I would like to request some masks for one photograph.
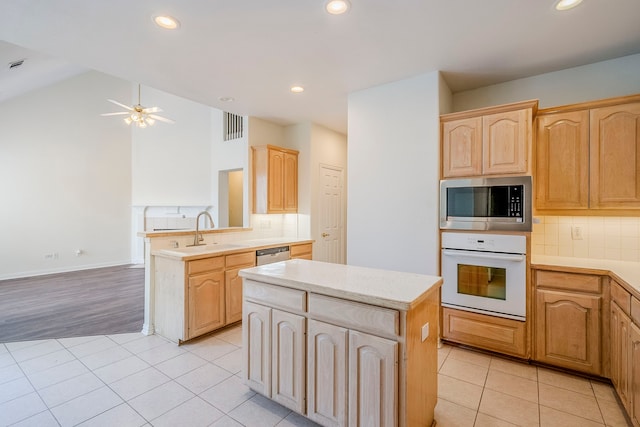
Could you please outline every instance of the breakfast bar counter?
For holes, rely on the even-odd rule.
[[[432,424],[437,397],[437,350],[440,277],[389,271],[298,259],[241,270],[239,274],[243,279],[243,379],[250,388],[322,425],[393,425],[408,426]]]

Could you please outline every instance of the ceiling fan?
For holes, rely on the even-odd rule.
[[[103,116],[109,116],[126,115],[124,121],[128,124],[132,124],[132,123],[141,128],[145,128],[154,124],[156,120],[167,123],[173,124],[175,121],[158,115],[153,113],[161,112],[163,110],[158,107],[145,107],[141,105],[140,98],[141,85],[138,83],[138,104],[131,106],[131,107],[112,99],[108,99],[106,100],[118,106],[123,108],[127,111],[100,114]]]

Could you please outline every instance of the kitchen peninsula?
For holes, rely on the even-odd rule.
[[[389,271],[297,259],[241,270],[239,274],[244,278],[243,293],[243,379],[250,388],[322,425],[372,425],[427,426],[432,425],[437,397],[437,350],[440,277]]]

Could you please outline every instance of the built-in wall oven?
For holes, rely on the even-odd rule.
[[[440,184],[440,229],[479,230],[497,230],[530,232],[532,228],[532,176],[514,176],[514,177],[453,179],[442,180]]]
[[[442,295],[442,306],[522,321],[526,320],[526,239],[525,235],[442,232],[442,266],[441,273],[443,278]]]

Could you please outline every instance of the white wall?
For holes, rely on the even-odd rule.
[[[429,274],[438,274],[438,211],[440,90],[441,84],[439,72],[434,72],[353,93],[348,98],[348,217],[347,264]]]
[[[141,99],[143,107],[160,106],[163,110],[159,115],[175,120],[174,124],[158,122],[152,126],[142,129],[132,126],[133,150],[132,202],[134,206],[182,206],[197,205],[201,206],[216,205],[217,188],[213,189],[211,157],[212,149],[212,108],[147,87],[143,85]],[[133,85],[133,91],[137,100],[137,86]]]
[[[336,132],[322,126],[308,122],[285,127],[285,146],[299,151],[298,174],[298,237],[319,240],[317,220],[320,211],[319,200],[319,180],[320,164],[341,167],[344,172],[344,180],[343,205],[346,219],[347,189],[346,184],[347,172],[347,136]]]
[[[251,177],[249,167],[250,150],[248,146],[248,118],[244,116],[243,121],[244,136],[241,138],[228,141],[224,141],[223,134],[224,130],[223,117],[223,111],[211,108],[211,121],[212,125],[211,134],[212,145],[211,156],[212,180],[212,189],[216,194],[213,202],[217,207],[219,194],[219,171],[242,169],[243,173],[243,225],[249,227],[250,203],[250,183]],[[222,224],[218,219],[220,212],[216,209],[214,212],[214,219],[217,224]]]
[[[101,117],[100,113],[113,111],[106,98],[114,98],[126,103],[131,102],[131,86],[128,82],[96,72],[90,72],[0,103],[0,237],[0,279],[128,263],[130,259],[131,201],[131,130],[112,117]],[[45,259],[45,254],[57,254],[57,259]],[[84,252],[77,257],[74,252],[79,249]]]
[[[457,93],[453,95],[453,111],[461,111],[530,99],[539,99],[539,107],[544,108],[588,101],[611,97],[640,93],[640,54],[624,57],[516,80],[472,90]]]

